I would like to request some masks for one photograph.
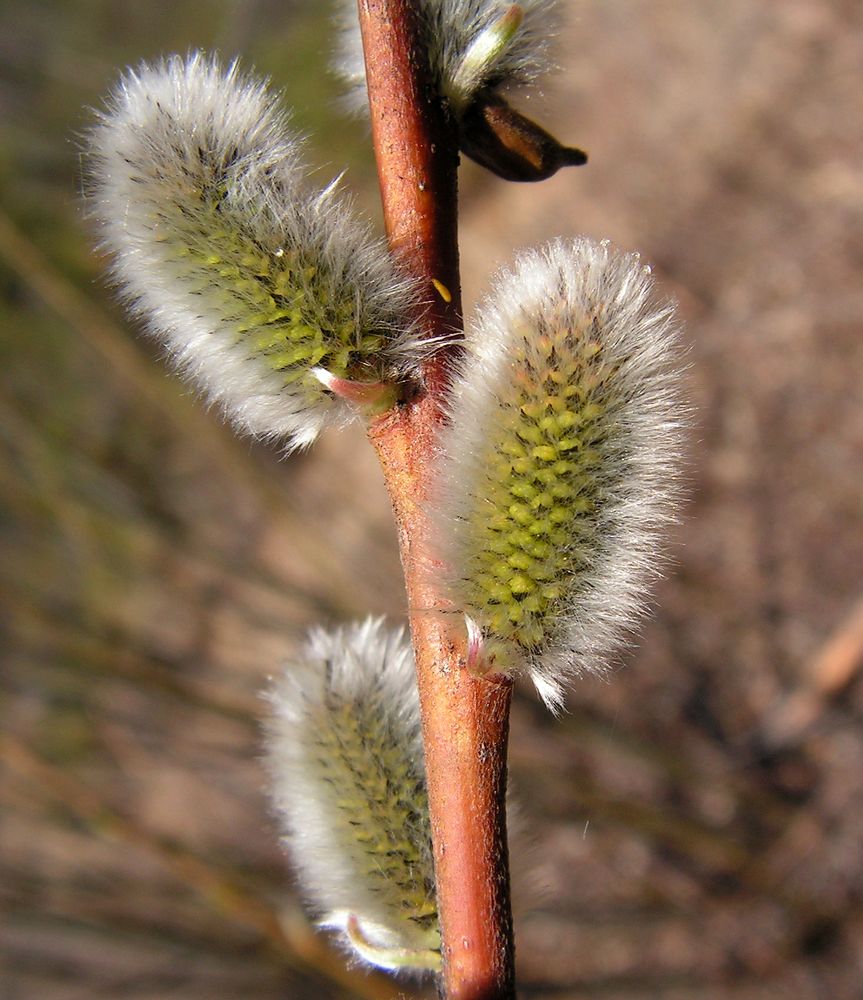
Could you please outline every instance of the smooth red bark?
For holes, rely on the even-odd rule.
[[[506,757],[511,684],[506,678],[477,678],[465,669],[466,639],[463,624],[446,612],[428,542],[431,529],[428,511],[436,432],[441,419],[450,363],[458,347],[452,345],[436,353],[425,365],[423,385],[417,395],[373,423],[369,434],[379,456],[396,517],[408,595],[419,682],[444,965],[442,988],[447,1000],[509,1000],[514,997],[513,946],[505,815]],[[359,0],[373,133],[388,241],[403,265],[420,280],[426,300],[420,311],[426,337],[449,337],[461,328],[457,232],[457,137],[432,80],[419,36],[415,7],[409,0]]]

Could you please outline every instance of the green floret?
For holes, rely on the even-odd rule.
[[[432,948],[439,946],[437,909],[431,863],[431,841],[427,796],[422,776],[400,742],[388,729],[379,705],[344,701],[331,694],[327,706],[322,706],[320,724],[317,729],[318,761],[337,809],[341,828],[339,841],[351,847],[353,865],[379,895],[428,936]]]
[[[272,370],[282,375],[286,388],[308,392],[312,404],[322,388],[309,370],[320,366],[337,377],[360,381],[381,379],[381,352],[387,338],[385,330],[373,328],[355,283],[327,266],[323,252],[313,246],[293,247],[281,244],[274,226],[254,225],[256,232],[252,235],[249,205],[234,205],[226,192],[223,166],[218,164],[212,185],[198,183],[193,191],[185,191],[182,201],[166,192],[166,201],[155,208],[156,229],[167,234],[162,241],[166,265],[174,267],[193,293],[205,296],[210,310],[215,307],[223,323],[235,330],[240,344]]]
[[[539,651],[548,641],[563,604],[570,600],[596,549],[597,526],[608,475],[605,457],[617,402],[613,390],[614,366],[605,362],[595,335],[596,320],[581,330],[549,329],[512,359],[516,376],[497,399],[498,417],[488,424],[493,429],[475,466],[484,471],[467,510],[464,537],[468,542],[467,564],[462,571],[465,607],[491,637],[491,646],[514,644],[527,651]]]

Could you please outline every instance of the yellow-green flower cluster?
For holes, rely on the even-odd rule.
[[[354,216],[351,205],[331,187],[321,191],[309,187],[298,140],[263,83],[197,53],[126,73],[90,137],[90,204],[121,291],[178,367],[244,431],[281,440],[290,448],[310,443],[324,424],[345,419],[349,409],[318,376],[376,385],[397,380],[405,364],[403,345],[412,338],[407,318],[412,300],[409,285],[397,274],[385,249]]]
[[[531,651],[542,647],[570,578],[589,565],[595,537],[609,426],[605,417],[614,403],[609,397],[609,377],[614,369],[602,360],[600,344],[587,337],[567,346],[570,331],[559,328],[518,345],[511,360],[517,375],[498,399],[500,419],[493,438],[486,441],[482,460],[485,467],[474,503],[466,512],[465,532],[477,541],[463,574],[476,588],[471,605],[488,604],[484,616],[490,633]]]
[[[437,969],[440,963],[440,946],[416,685],[411,648],[402,630],[388,630],[380,620],[371,620],[331,632],[315,630],[299,660],[288,665],[270,695],[274,711],[269,724],[267,749],[274,801],[284,832],[284,840],[308,899],[321,918],[321,924],[343,932],[346,944],[364,960],[384,968]]]
[[[676,336],[670,308],[652,303],[650,275],[635,255],[623,255],[588,240],[562,241],[522,255],[512,272],[503,272],[468,333],[465,356],[449,400],[450,421],[441,445],[438,533],[441,559],[448,568],[448,594],[453,608],[466,616],[483,637],[485,665],[509,671],[526,667],[546,701],[557,706],[567,675],[600,667],[624,628],[632,625],[643,605],[646,583],[655,571],[658,536],[673,511],[674,477],[682,412],[676,390]]]

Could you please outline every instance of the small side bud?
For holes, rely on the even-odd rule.
[[[554,175],[561,167],[581,165],[587,163],[587,154],[580,149],[563,146],[554,136],[515,110],[502,97],[490,92],[480,95],[464,114],[460,124],[460,148],[467,156],[505,180],[525,182],[541,181]]]
[[[323,368],[316,367],[311,370],[311,374],[333,395],[352,404],[369,417],[386,411],[395,405],[397,397],[397,387],[391,382],[359,382],[340,378]]]
[[[198,53],[126,72],[89,137],[90,210],[100,226],[102,245],[113,261],[113,275],[126,300],[179,369],[242,430],[262,437],[282,439],[289,449],[309,444],[325,424],[345,420],[352,411],[338,395],[326,391],[312,371],[319,367],[348,382],[392,382],[403,359],[400,338],[411,336],[404,319],[416,293],[397,273],[386,250],[354,216],[350,203],[331,185],[322,191],[309,186],[299,140],[263,83]]]
[[[476,670],[527,671],[550,708],[560,707],[565,681],[578,673],[601,670],[624,630],[633,626],[644,609],[648,582],[656,575],[661,531],[674,516],[681,428],[687,416],[678,393],[676,325],[671,307],[653,302],[651,277],[638,258],[583,239],[557,242],[523,254],[512,271],[503,271],[467,333],[464,356],[449,398],[449,425],[442,430],[436,503],[437,558],[446,568],[445,590],[453,612],[466,616],[469,657]]]
[[[389,630],[380,619],[372,619],[330,632],[314,630],[299,660],[288,665],[268,696],[274,711],[267,727],[267,763],[271,777],[273,802],[284,832],[284,844],[296,868],[300,885],[323,926],[340,931],[345,944],[360,959],[385,969],[438,970],[441,959],[417,692],[411,648],[402,630]]]

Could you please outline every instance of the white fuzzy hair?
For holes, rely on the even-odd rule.
[[[512,0],[417,0],[422,25],[429,47],[429,62],[443,95],[449,97],[459,109],[465,107],[480,89],[531,85],[552,68],[551,45],[560,23],[558,0],[521,0],[523,20],[510,44],[480,73],[463,74],[465,57],[482,34],[512,6]],[[356,0],[341,0],[338,14],[339,42],[332,67],[346,85],[345,106],[354,113],[367,115],[368,109],[363,51],[359,28]],[[471,89],[469,93],[464,92],[465,85]]]
[[[658,573],[661,534],[673,518],[679,494],[679,471],[682,431],[688,416],[680,395],[680,345],[672,305],[654,302],[651,274],[635,254],[618,253],[606,244],[583,239],[561,240],[522,253],[511,270],[502,270],[468,330],[466,347],[448,403],[449,421],[440,444],[437,532],[441,560],[449,567],[449,593],[453,607],[485,632],[482,611],[465,600],[473,582],[465,579],[481,541],[472,536],[472,523],[496,516],[489,501],[493,490],[495,437],[520,374],[549,364],[539,345],[545,334],[555,337],[556,350],[599,342],[609,385],[602,467],[590,476],[596,506],[588,531],[589,552],[579,536],[577,569],[566,577],[554,621],[540,648],[513,650],[498,663],[506,669],[526,668],[544,701],[555,711],[562,705],[564,684],[579,673],[602,671],[608,656],[645,611],[647,586]]]
[[[283,440],[288,449],[309,444],[325,424],[346,419],[347,407],[327,393],[314,378],[273,368],[260,344],[273,327],[259,310],[262,300],[272,312],[276,302],[259,281],[261,269],[274,276],[293,252],[310,265],[297,273],[312,276],[298,294],[349,303],[358,332],[379,331],[397,357],[400,329],[413,296],[407,283],[395,273],[387,251],[354,216],[351,204],[330,185],[323,192],[309,187],[300,154],[301,143],[264,82],[241,73],[235,61],[225,68],[215,59],[198,52],[126,71],[89,136],[87,163],[90,213],[99,224],[102,248],[112,259],[112,275],[128,305],[165,349],[173,364],[222,410],[237,428],[259,437]],[[221,239],[239,264],[231,273],[207,249]],[[383,355],[370,359],[370,380],[387,376]],[[204,205],[205,194],[221,201]]]
[[[384,967],[410,967],[418,955],[420,967],[433,967],[440,957],[434,950],[439,943],[435,905],[418,699],[411,647],[403,629],[389,629],[381,619],[373,619],[330,631],[315,628],[299,658],[287,665],[268,695],[273,711],[267,726],[266,750],[273,802],[283,831],[283,840],[306,896],[324,926],[340,930],[363,959]],[[357,920],[361,935],[351,940],[350,921]],[[409,956],[392,963],[388,958],[401,950]],[[366,942],[370,948],[356,947],[357,940]]]

